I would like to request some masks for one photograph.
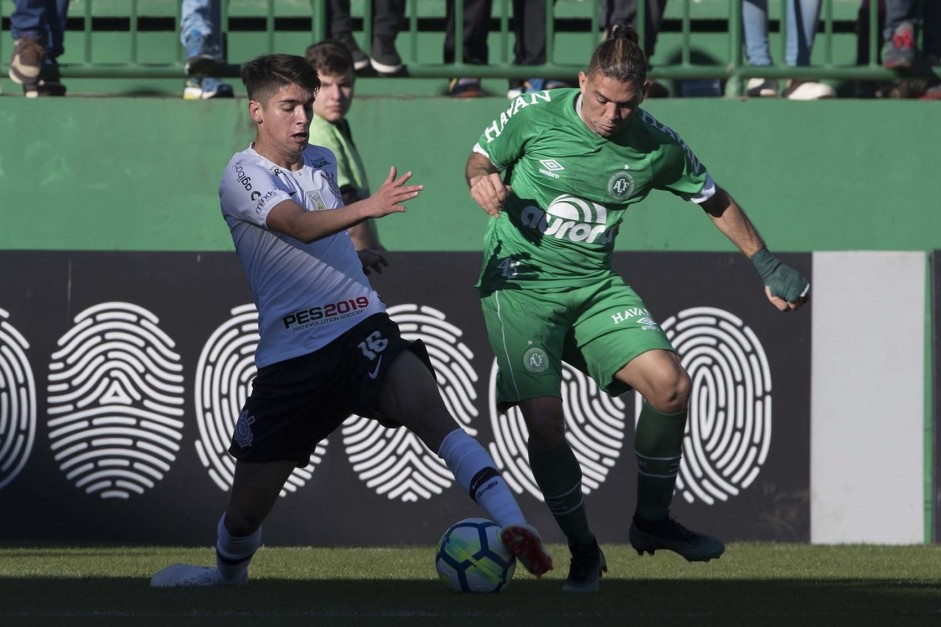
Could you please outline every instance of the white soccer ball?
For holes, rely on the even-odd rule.
[[[509,553],[500,540],[500,528],[495,522],[482,518],[469,518],[455,523],[444,533],[439,542],[435,558],[436,569],[440,577],[454,591],[483,593],[498,592],[505,588],[515,572],[516,558]]]

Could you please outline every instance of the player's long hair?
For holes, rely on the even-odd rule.
[[[632,28],[621,25],[617,25],[612,28],[609,38],[599,44],[593,53],[587,71],[587,76],[598,74],[624,82],[630,82],[643,86],[646,81],[646,73],[648,65],[646,56],[639,43],[638,34]]]
[[[302,57],[294,55],[280,54],[270,54],[260,56],[244,64],[241,70],[241,77],[246,89],[249,99],[265,105],[270,98],[282,88],[291,85],[297,85],[316,96],[320,86],[320,82],[316,70]]]

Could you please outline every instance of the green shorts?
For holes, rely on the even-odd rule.
[[[481,301],[490,343],[498,363],[497,399],[502,408],[526,399],[551,396],[561,397],[562,361],[592,377],[601,389],[613,396],[629,391],[629,385],[615,379],[616,373],[636,356],[652,349],[675,350],[658,324],[651,316],[640,297],[616,275],[612,275],[589,286],[566,290],[504,289],[482,295]]]

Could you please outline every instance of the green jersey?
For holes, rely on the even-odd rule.
[[[627,207],[644,199],[652,189],[665,189],[685,199],[700,202],[712,195],[715,186],[706,170],[682,139],[644,110],[637,110],[626,128],[614,137],[604,138],[593,132],[579,116],[580,96],[579,89],[558,89],[519,96],[483,133],[474,150],[488,157],[512,188],[500,217],[490,220],[485,243],[485,263],[477,286],[484,293],[507,287],[539,287],[552,289],[583,285],[587,281],[611,273],[614,241]]]

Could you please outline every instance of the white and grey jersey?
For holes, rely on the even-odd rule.
[[[333,153],[325,148],[309,145],[303,153],[305,165],[298,171],[286,170],[265,159],[251,147],[234,155],[225,168],[219,190],[222,214],[231,232],[237,253],[246,274],[259,315],[260,340],[255,355],[255,363],[258,368],[316,351],[341,335],[369,316],[386,310],[378,295],[371,287],[349,237],[345,231],[308,243],[269,229],[266,220],[271,209],[283,201],[292,200],[308,211],[334,210],[343,206],[337,183],[337,165]]]

